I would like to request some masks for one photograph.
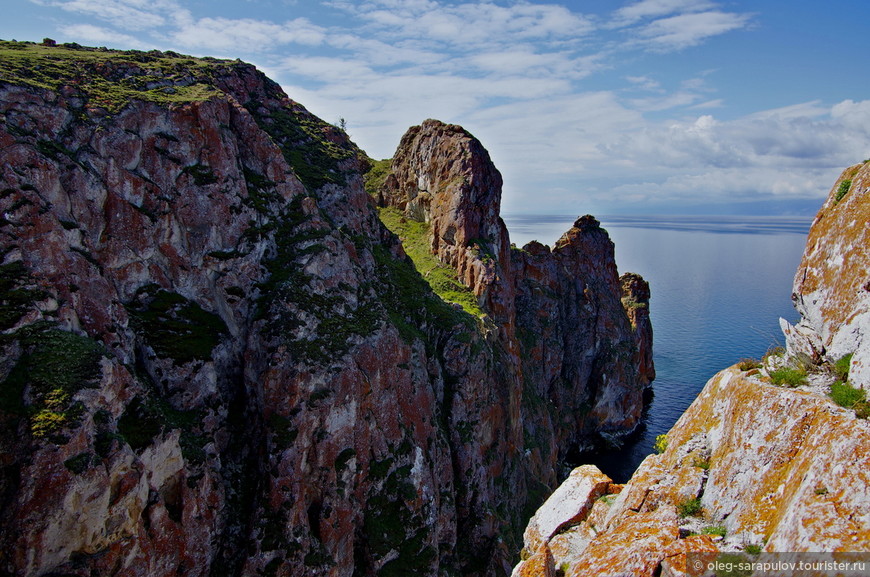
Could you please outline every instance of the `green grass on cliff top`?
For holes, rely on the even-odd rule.
[[[232,66],[236,62],[209,58],[194,58],[170,52],[150,51],[122,51],[83,47],[77,44],[64,44],[49,46],[27,42],[0,41],[0,82],[29,86],[57,91],[64,87],[76,89],[88,99],[88,105],[103,107],[114,113],[133,98],[164,104],[205,100],[219,93],[210,81],[220,69]]]
[[[442,263],[432,254],[428,238],[428,224],[408,219],[396,208],[379,208],[379,215],[384,225],[401,239],[406,254],[410,257],[418,271],[431,287],[434,292],[445,301],[458,304],[467,312],[479,317],[484,315],[472,290],[461,283],[452,268]]]

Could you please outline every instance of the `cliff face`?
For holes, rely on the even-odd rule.
[[[384,228],[362,182],[367,160],[344,133],[314,117],[248,64],[159,53],[129,53],[0,42],[0,155],[2,159],[0,301],[0,570],[15,575],[495,575],[508,572],[525,512],[555,480],[561,442],[592,443],[600,429],[618,435],[636,426],[640,394],[652,373],[643,356],[650,346],[642,296],[624,306],[607,233],[583,218],[554,249],[512,250],[498,212],[501,180],[481,145],[459,128],[427,123],[416,135],[431,129],[452,136],[400,147],[419,186],[433,197],[402,207],[432,223],[431,247],[478,299],[479,317],[440,299],[414,268],[397,237]],[[518,319],[548,330],[539,342],[517,332]],[[390,182],[409,182],[399,159]]]
[[[550,248],[535,241],[520,249],[511,249],[507,230],[498,214],[502,180],[479,141],[459,127],[429,120],[404,135],[378,198],[380,205],[399,209],[406,219],[428,223],[427,243],[440,260],[454,267],[463,283],[471,288],[499,331],[499,345],[507,354],[500,365],[514,395],[514,423],[524,425],[523,434],[533,441],[534,460],[544,455],[544,464],[565,456],[567,448],[588,449],[603,438],[616,441],[639,424],[643,392],[655,376],[651,355],[652,331],[648,313],[649,285],[638,275],[629,273],[620,278],[615,265],[613,244],[593,216],[582,217]]]
[[[864,337],[867,312],[867,220],[870,195],[866,184],[870,163],[845,170],[814,222],[795,281],[794,297],[802,318],[795,328],[782,320],[789,350],[767,356],[762,363],[745,362],[716,374],[667,435],[665,451],[647,458],[624,487],[614,486],[594,466],[580,467],[539,510],[525,531],[525,560],[515,568],[515,575],[552,575],[558,569],[566,575],[686,575],[686,552],[751,551],[775,552],[870,551],[870,448],[870,423],[860,387],[867,387],[863,367],[870,344]],[[800,377],[794,386],[781,385],[785,368]],[[846,400],[831,389],[849,390],[854,390]]]
[[[781,321],[787,340],[789,355],[807,354],[816,364],[823,360],[836,361],[851,353],[850,383],[870,392],[870,347],[865,344],[870,335],[870,255],[867,249],[870,244],[870,203],[867,198],[870,187],[870,162],[847,168],[835,184],[827,200],[816,217],[809,235],[807,247],[796,275],[792,298],[802,318],[795,328]]]

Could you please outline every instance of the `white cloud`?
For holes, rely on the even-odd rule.
[[[191,20],[190,12],[173,0],[45,0],[42,5],[57,7],[69,12],[94,17],[126,30],[135,31],[147,30],[178,23],[183,24]]]
[[[697,45],[708,38],[746,27],[749,20],[749,15],[713,11],[697,13],[683,14],[661,19],[652,22],[638,30],[637,36],[652,49],[662,51],[678,50]]]
[[[456,0],[374,0],[321,2],[330,10],[341,10],[340,19],[275,19],[252,10],[249,18],[228,18],[211,9],[209,17],[195,17],[179,0],[30,0],[74,14],[83,22],[60,28],[79,42],[170,49],[257,60],[260,68],[282,83],[290,96],[331,123],[346,117],[351,135],[373,157],[390,157],[406,128],[429,117],[462,124],[482,140],[505,177],[505,203],[514,208],[528,202],[534,211],[582,197],[613,207],[615,197],[678,202],[745,195],[810,196],[825,191],[837,169],[870,156],[870,101],[844,101],[834,106],[810,102],[739,116],[717,92],[708,71],[686,70],[683,80],[657,68],[663,53],[690,48],[719,35],[750,27],[752,15],[726,11],[724,0],[643,0],[624,4],[606,17],[589,17],[560,4]],[[637,62],[642,51],[651,64],[647,70],[619,71],[624,62]],[[616,69],[613,82],[600,72]]]
[[[625,78],[637,88],[640,89],[651,92],[664,92],[659,81],[656,80],[647,76],[629,76]]]
[[[289,44],[315,46],[323,43],[326,35],[323,29],[302,18],[279,24],[261,20],[245,19],[204,18],[188,23],[176,29],[170,36],[172,40],[182,46],[208,50],[244,50],[250,52],[263,52],[273,50],[275,46]]]
[[[682,12],[698,12],[715,8],[715,3],[705,0],[643,0],[619,9],[614,14],[614,26],[626,26],[644,19],[655,18]]]
[[[630,160],[633,166],[628,176],[637,183],[623,185],[624,190],[639,194],[640,188],[664,196],[711,199],[723,195],[787,196],[810,197],[824,195],[839,170],[864,158],[870,153],[870,101],[859,102],[845,101],[824,110],[815,103],[763,112],[728,121],[718,121],[711,115],[703,115],[690,121],[664,123],[659,125],[647,125],[645,129],[617,137],[601,147],[604,165],[614,163],[616,158]],[[850,111],[847,118],[841,116],[844,110]]]
[[[360,4],[344,2],[331,4],[350,12],[370,24],[376,33],[389,33],[393,38],[414,39],[420,43],[435,42],[454,47],[509,45],[519,40],[554,41],[575,39],[594,30],[591,20],[558,4],[536,4],[520,3],[509,6],[502,6],[488,2],[470,2],[451,4],[421,1],[375,0],[368,3]]]
[[[64,37],[84,44],[103,45],[111,45],[124,46],[133,49],[149,49],[155,47],[151,44],[141,41],[137,38],[105,28],[89,24],[79,24],[75,25],[62,26],[60,30]]]

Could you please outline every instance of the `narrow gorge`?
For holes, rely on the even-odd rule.
[[[339,129],[315,117],[250,64],[155,51],[140,52],[0,41],[0,209],[0,398],[0,574],[19,576],[442,575],[507,576],[518,557],[527,520],[560,480],[558,472],[568,451],[619,443],[640,421],[644,392],[654,377],[648,285],[638,276],[617,274],[612,242],[593,216],[581,217],[552,248],[539,243],[514,248],[499,214],[502,180],[481,143],[460,127],[428,119],[405,134],[391,162],[373,162]]]

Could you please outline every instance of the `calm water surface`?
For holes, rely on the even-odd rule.
[[[769,347],[784,343],[777,320],[782,317],[794,323],[798,316],[791,304],[792,281],[798,266],[812,217],[598,217],[615,243],[619,272],[638,272],[650,283],[652,295],[650,309],[654,333],[654,355],[657,377],[653,385],[654,395],[643,426],[631,443],[619,452],[588,458],[618,482],[625,482],[644,458],[651,453],[656,435],[667,432],[714,374],[746,357],[760,358]],[[533,239],[551,245],[571,226],[574,218],[508,215],[504,217],[513,242],[520,246]]]

